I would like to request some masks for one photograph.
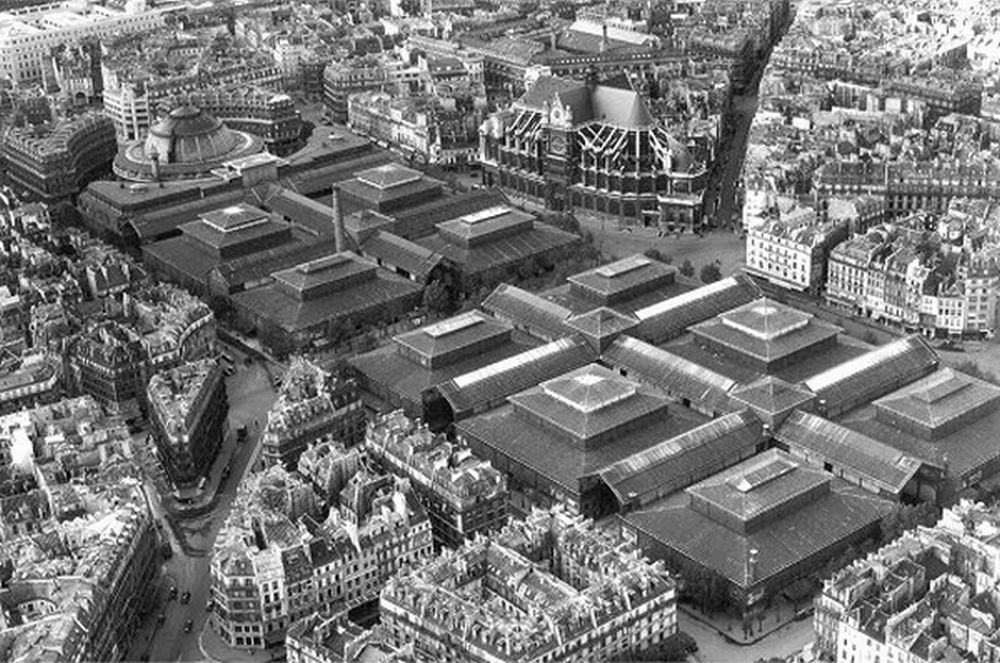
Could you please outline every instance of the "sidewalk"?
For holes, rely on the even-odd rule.
[[[211,615],[204,622],[198,637],[199,650],[205,660],[216,663],[267,663],[271,661],[284,660],[285,656],[283,648],[268,649],[264,650],[241,648],[232,648],[226,645],[210,625]]]
[[[790,624],[810,617],[812,613],[812,603],[806,604],[796,612],[790,603],[782,599],[778,606],[765,610],[759,615],[747,620],[741,617],[736,617],[724,614],[709,616],[690,606],[678,602],[678,608],[690,617],[713,629],[728,642],[742,647],[757,643]],[[746,631],[743,625],[748,625]]]

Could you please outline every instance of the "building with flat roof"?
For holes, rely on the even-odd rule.
[[[365,432],[365,417],[355,383],[335,376],[310,361],[295,356],[282,377],[277,399],[269,411],[263,428],[261,461],[266,466],[281,464],[288,468],[294,467],[300,456],[310,444],[330,437],[349,446],[362,443]]]
[[[487,533],[506,525],[508,496],[505,476],[487,462],[475,457],[469,449],[451,443],[442,435],[432,433],[427,426],[413,421],[399,410],[379,417],[369,425],[365,440],[365,448],[369,455],[387,471],[409,478],[431,521],[435,544],[440,547],[457,547],[481,533]]]
[[[239,325],[257,332],[263,343],[274,351],[283,354],[314,346],[325,346],[346,340],[357,331],[398,322],[421,303],[422,287],[353,253],[341,252],[324,256],[272,273],[270,283],[235,294],[232,301]]]
[[[223,441],[228,411],[228,402],[222,368],[216,359],[203,359],[157,373],[151,377],[147,389],[151,428],[161,462],[176,487],[195,484],[203,477],[207,476]]]
[[[419,658],[483,662],[499,660],[567,661],[580,659],[609,660],[659,644],[676,632],[676,587],[658,563],[650,563],[632,547],[588,521],[554,510],[531,512],[524,521],[515,521],[496,534],[480,537],[456,551],[443,551],[438,557],[397,575],[387,584],[380,597],[381,620],[395,645],[412,644]]]
[[[623,529],[649,556],[666,559],[670,566],[684,573],[710,572],[724,582],[731,603],[746,611],[821,566],[825,561],[854,543],[878,533],[882,518],[893,510],[893,503],[797,460],[778,449],[772,449],[709,477],[679,493],[619,517]]]
[[[455,423],[457,437],[478,455],[509,475],[511,488],[528,495],[531,501],[543,506],[561,502],[572,510],[589,516],[615,510],[616,506],[611,495],[600,481],[600,473],[608,466],[704,423],[705,417],[689,409],[669,405],[669,399],[657,388],[622,376],[598,364],[592,364],[544,382],[509,397],[503,406]]]
[[[402,408],[409,417],[423,419],[437,429],[442,419],[447,420],[447,413],[436,412],[432,406],[441,400],[431,397],[433,389],[454,378],[526,351],[538,345],[536,341],[518,334],[508,325],[474,310],[395,336],[389,344],[349,359],[361,387],[372,398],[372,405],[383,411]]]

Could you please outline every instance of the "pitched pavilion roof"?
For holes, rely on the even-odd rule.
[[[538,347],[527,350],[493,363],[456,376],[439,386],[440,393],[449,402],[456,413],[469,412],[546,381],[587,365],[594,361],[595,355],[589,344],[579,337],[568,336]]]
[[[722,416],[620,460],[601,471],[600,477],[622,503],[636,497],[644,503],[653,498],[664,496],[702,479],[751,455],[762,441],[761,424],[748,410]]]
[[[508,398],[518,411],[545,425],[552,426],[578,440],[585,441],[622,426],[634,420],[666,409],[667,401],[659,392],[650,387],[629,380],[598,364],[593,364],[542,383],[536,387]]]
[[[776,439],[787,446],[793,455],[804,457],[814,464],[829,462],[883,488],[889,492],[899,494],[919,470],[924,461],[863,434],[820,417],[795,409],[778,429],[775,435]]]
[[[780,413],[795,407],[800,407],[813,399],[814,395],[807,389],[801,385],[793,384],[774,376],[766,375],[751,383],[738,386],[729,393],[731,397],[760,411],[772,414]]]
[[[629,336],[620,336],[602,354],[602,361],[614,367],[627,369],[628,374],[655,385],[669,393],[709,407],[716,411],[729,410],[728,392],[737,384],[734,380],[670,352]]]
[[[881,396],[895,388],[931,372],[937,367],[939,360],[933,349],[917,334],[878,347],[864,354],[813,376],[804,381],[804,385],[819,397],[826,400],[830,409],[839,409],[841,403],[870,401]]]
[[[945,367],[874,402],[875,408],[905,419],[930,432],[942,429],[948,424],[982,408],[995,407],[1000,403],[1000,387],[949,368]]]

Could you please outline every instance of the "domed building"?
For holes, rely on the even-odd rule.
[[[132,141],[121,148],[114,162],[114,173],[123,179],[140,182],[201,179],[210,176],[212,170],[229,161],[264,152],[264,140],[249,133],[231,129],[220,120],[195,106],[187,105],[173,110],[153,126],[144,140]]]
[[[633,90],[542,75],[511,107],[492,114],[480,127],[480,160],[484,165],[484,184],[543,201],[552,209],[581,209],[617,217],[622,225],[658,226],[668,231],[684,228],[696,230],[703,224],[704,193],[707,183],[709,154],[702,148],[693,149],[675,137],[652,115],[641,95]]]

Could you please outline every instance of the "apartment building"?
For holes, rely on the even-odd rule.
[[[369,425],[365,440],[365,447],[369,455],[388,471],[410,479],[431,520],[435,544],[441,546],[456,547],[480,534],[501,528],[507,521],[507,485],[505,475],[493,468],[490,463],[476,458],[468,448],[454,445],[443,436],[432,433],[426,425],[415,423],[399,410],[378,418]]]
[[[815,601],[814,626],[819,652],[836,661],[866,663],[875,661],[917,663],[952,660],[995,660],[1000,654],[998,613],[991,589],[997,581],[996,557],[998,552],[995,534],[1000,521],[997,509],[964,500],[944,511],[939,522],[931,527],[920,526],[868,556],[843,569],[824,582],[822,593]]]
[[[777,286],[816,295],[822,289],[826,274],[827,257],[831,249],[847,237],[847,225],[834,222],[820,222],[814,210],[802,207],[747,230],[746,253],[746,271],[766,279]]]
[[[521,661],[540,662],[613,660],[664,641],[677,631],[676,588],[673,580],[658,563],[650,563],[632,547],[588,521],[557,510],[532,512],[525,521],[515,521],[497,533],[468,542],[458,551],[447,550],[434,559],[397,575],[387,584],[380,597],[381,620],[392,644],[399,646],[412,645],[419,659],[454,662]]]
[[[175,485],[197,483],[200,478],[207,475],[221,446],[225,432],[228,407],[225,384],[221,365],[214,359],[205,359],[189,363],[158,373],[151,378],[147,390],[152,432],[164,466]]]
[[[329,435],[350,446],[361,442],[364,438],[365,416],[354,380],[339,379],[312,362],[295,357],[282,378],[277,401],[268,412],[263,429],[262,463],[267,467],[281,463],[287,468],[294,467],[299,457],[309,444]]]
[[[217,540],[211,566],[213,610],[209,624],[228,646],[258,650],[283,644],[286,631],[297,620],[344,605],[354,607],[377,597],[384,583],[403,566],[418,563],[430,555],[432,542],[430,523],[408,485],[389,476],[358,471],[338,494],[317,495],[305,479],[276,465],[242,483],[237,502]],[[313,524],[311,534],[302,535],[305,522]]]
[[[173,8],[148,9],[144,0],[132,0],[124,4],[124,10],[89,2],[79,3],[55,2],[12,10],[0,15],[0,75],[13,81],[16,85],[39,84],[53,77],[50,61],[52,50],[56,47],[90,37],[104,39],[124,34],[148,32],[163,27],[167,13],[177,10]]]

